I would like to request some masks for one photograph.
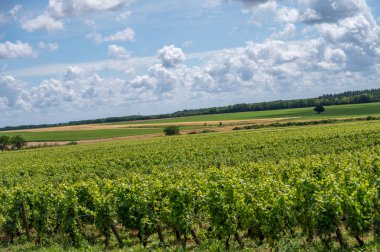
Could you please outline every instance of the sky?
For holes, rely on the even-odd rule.
[[[315,97],[323,94],[380,87],[380,0],[189,0],[185,1],[169,0],[0,0],[0,127],[27,124],[58,123],[67,121],[139,114],[144,115],[172,112],[187,109],[276,100]]]

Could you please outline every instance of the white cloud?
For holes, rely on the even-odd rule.
[[[165,46],[157,52],[158,57],[161,61],[163,66],[168,67],[173,67],[179,64],[185,60],[186,58],[185,54],[183,53],[182,49],[178,48],[173,45],[168,45],[170,46]]]
[[[235,1],[242,2],[245,7],[250,8],[258,5],[267,3],[268,2],[275,2],[272,0],[232,0]]]
[[[283,30],[279,32],[272,35],[272,37],[276,38],[287,37],[294,35],[296,31],[296,26],[292,23],[288,23],[284,26]]]
[[[33,57],[37,54],[35,54],[32,47],[27,43],[23,43],[19,41],[16,41],[16,43],[13,43],[9,41],[5,41],[7,42],[0,43],[0,59],[12,59],[26,57]]]
[[[67,66],[66,72],[64,74],[64,79],[67,80],[76,80],[84,77],[85,75],[86,77],[86,70],[81,68],[77,66],[69,66],[68,68]]]
[[[21,110],[29,108],[28,101],[28,96],[27,92],[24,91],[24,88],[22,83],[11,76],[0,76],[0,107],[4,109],[21,109]]]
[[[51,52],[58,50],[59,46],[57,43],[46,43],[42,41],[38,43],[38,47],[42,49],[46,49]]]
[[[252,23],[258,26],[261,26],[263,21],[266,20],[271,19],[276,13],[278,7],[277,2],[273,1],[259,1],[261,4],[257,6],[258,2],[253,1],[253,3],[249,4],[250,1],[247,0],[242,2],[246,2],[245,5],[247,7],[251,7],[253,8],[249,8],[250,12],[252,13],[251,20]]]
[[[299,10],[298,10],[294,8],[281,6],[277,11],[276,15],[276,19],[280,21],[280,22],[289,23],[296,23],[298,20],[299,22],[299,14],[300,16]]]
[[[129,2],[129,0],[49,0],[49,4],[48,9],[53,16],[57,18],[62,18],[70,16],[77,16],[86,14],[98,11],[112,11],[120,9],[123,5]]]
[[[135,94],[126,94],[122,92],[125,86],[125,81],[117,78],[101,78],[96,74],[92,74],[80,80],[81,87],[82,87],[78,94],[80,94],[80,102],[81,106],[97,107],[103,105],[108,105],[111,103],[113,107],[120,106],[130,99]]]
[[[271,1],[275,1],[273,0],[206,0],[204,4],[204,6],[211,8],[217,7],[224,3],[231,2],[241,2],[245,8],[251,8],[261,4],[264,4]]]
[[[352,71],[360,71],[371,66],[377,62],[380,55],[380,27],[375,23],[371,17],[367,17],[363,15],[356,15],[354,17],[343,19],[336,23],[326,23],[320,24],[316,27],[320,33],[322,38],[328,43],[337,48],[341,49],[347,56],[347,67]]]
[[[102,36],[101,34],[94,32],[96,33],[91,33],[86,36],[88,38],[94,39],[95,43],[110,42],[120,41],[123,42],[131,42],[135,40],[135,32],[132,28],[128,27],[127,28],[123,30],[107,36]]]
[[[250,13],[252,21],[259,25],[264,21],[274,22],[273,30],[278,32],[269,39],[259,42],[248,42],[245,46],[218,51],[196,53],[185,55],[181,48],[166,46],[159,50],[155,56],[140,58],[132,58],[126,49],[114,43],[107,45],[109,60],[76,64],[55,64],[24,69],[10,70],[6,73],[16,77],[35,76],[44,76],[45,80],[33,88],[28,88],[10,76],[1,76],[0,81],[0,109],[25,110],[40,111],[42,115],[47,111],[76,111],[82,117],[97,110],[96,108],[108,109],[112,114],[118,107],[125,115],[130,112],[124,108],[133,107],[139,109],[146,106],[148,113],[163,112],[158,110],[182,106],[221,105],[231,103],[269,100],[312,96],[326,92],[335,92],[376,87],[380,76],[380,29],[364,0],[332,0],[328,1],[298,0],[301,8],[283,6],[284,1],[242,1],[245,13]],[[94,1],[58,1],[49,1],[56,6],[46,11],[46,15],[55,21],[62,22],[63,18],[85,14],[101,10],[113,10],[110,6],[114,4],[118,8],[117,0],[108,2],[105,6],[96,5]],[[0,58],[13,58],[34,56],[33,49],[27,43],[13,42],[0,43]],[[107,35],[96,33],[88,35],[98,43],[118,41],[133,41],[136,35],[130,27],[122,31]],[[307,27],[306,35],[313,39],[279,40],[297,33],[296,26]],[[108,71],[120,71],[132,74],[118,78],[110,78]],[[41,42],[38,47],[55,50],[54,43]],[[190,63],[199,62],[196,66],[186,66],[186,59],[195,59]],[[30,30],[42,29],[50,30],[43,25],[34,25]],[[215,6],[222,2],[215,0],[210,3]],[[186,42],[181,46],[186,47],[191,42]],[[96,21],[87,23],[94,25]],[[166,108],[162,104],[170,104]],[[127,18],[128,13],[122,13]]]
[[[64,26],[63,22],[59,20],[56,20],[46,13],[41,15],[40,15],[36,18],[25,21],[21,24],[22,29],[23,29],[29,32],[33,32],[37,30],[45,30],[48,32],[50,32],[58,30],[63,30]]]
[[[130,56],[126,49],[125,49],[122,47],[115,45],[109,45],[108,48],[108,56],[113,59],[124,60],[130,58]]]
[[[132,11],[127,11],[123,12],[117,15],[116,20],[119,21],[123,21],[128,20],[131,15],[132,15]]]
[[[55,79],[50,79],[48,80],[44,80],[39,86],[32,88],[30,92],[33,105],[33,108],[40,109],[50,109],[58,106],[66,102],[73,102],[75,99],[77,94],[76,93],[67,82],[63,82],[59,80]]]
[[[331,47],[327,47],[325,50],[324,55],[324,60],[319,63],[318,65],[322,68],[329,71],[334,70],[338,71],[346,67],[347,60],[347,56],[343,50],[341,49],[332,49]]]
[[[22,8],[22,5],[18,4],[14,6],[9,12],[9,13],[11,16],[13,20],[17,20],[17,15]]]
[[[193,45],[193,41],[189,40],[184,42],[183,41],[182,46],[187,48],[192,46]]]
[[[354,16],[360,13],[369,12],[369,9],[366,3],[366,0],[332,0],[328,1],[312,0],[298,0],[307,8],[300,17],[302,21],[311,23],[330,22],[335,22],[341,19]]]

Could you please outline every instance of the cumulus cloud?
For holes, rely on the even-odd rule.
[[[232,0],[235,1],[242,2],[243,6],[247,8],[251,8],[261,4],[264,4],[268,2],[274,2],[274,0]]]
[[[27,92],[24,91],[24,88],[22,83],[11,76],[0,76],[0,107],[4,109],[25,109],[29,107],[28,102],[28,96]]]
[[[253,4],[251,7],[252,8],[248,8],[250,11],[252,15],[251,16],[251,23],[252,23],[258,26],[261,26],[263,21],[266,20],[271,19],[276,13],[278,7],[277,2],[273,1],[264,1],[264,2],[256,7],[257,3]],[[251,5],[246,4],[246,7],[248,7]],[[256,6],[253,8],[252,6]]]
[[[62,21],[58,20],[55,19],[45,12],[44,14],[40,15],[35,18],[25,21],[21,24],[22,29],[23,29],[29,32],[33,32],[37,30],[44,30],[48,32],[56,31],[57,30],[61,30],[64,28],[64,24]]]
[[[333,0],[329,1],[311,0],[300,0],[300,2],[304,4],[307,9],[301,13],[300,19],[305,22],[311,23],[330,22],[336,22],[341,19],[354,16],[359,13],[368,12],[369,9],[366,3],[366,0]]]
[[[123,48],[123,47],[115,45],[109,45],[108,48],[108,56],[113,59],[116,59],[121,60],[130,58],[130,56],[126,49]]]
[[[27,43],[19,42],[21,41],[17,41],[14,43],[9,41],[5,41],[7,42],[0,43],[0,59],[12,59],[26,57],[33,57],[36,55],[35,54],[32,47]]]
[[[84,0],[86,1],[80,0],[49,0],[48,10],[54,17],[58,18],[62,18],[70,16],[76,16],[90,13],[98,11],[112,11],[120,9],[126,3],[130,2],[130,0]]]
[[[42,41],[38,43],[38,47],[42,49],[46,49],[51,52],[58,50],[59,46],[57,43],[46,43]]]
[[[361,70],[366,67],[371,66],[377,62],[380,55],[380,27],[371,19],[369,19],[363,15],[359,15],[354,17],[344,19],[336,23],[331,24],[329,23],[321,24],[317,26],[322,38],[328,43],[337,48],[341,49],[347,56],[347,60],[349,61],[348,66],[351,70]]]
[[[178,48],[173,45],[168,45],[170,46],[165,46],[157,52],[158,57],[161,61],[163,66],[168,67],[173,67],[183,62],[186,58],[186,57],[181,48]]]
[[[84,0],[86,1],[78,0],[49,0],[49,4],[44,13],[34,18],[22,21],[21,27],[28,32],[33,32],[37,30],[45,30],[49,32],[64,29],[64,24],[63,19],[74,16],[79,16],[101,11],[113,11],[120,10],[123,6],[132,0]],[[133,36],[130,30],[128,30],[129,34],[122,34],[120,33],[113,35],[117,37],[106,37],[104,41],[128,40],[127,36]],[[21,5],[17,5],[10,11],[12,11],[11,15],[15,17],[17,13],[21,8]],[[124,13],[120,18],[126,18],[127,14]],[[89,26],[95,27],[94,24],[88,22]]]
[[[267,40],[260,42],[248,42],[245,46],[214,52],[210,59],[196,66],[188,66],[184,63],[186,56],[181,48],[170,45],[158,50],[155,60],[149,59],[145,66],[149,70],[142,72],[138,68],[139,75],[123,79],[104,77],[93,69],[82,69],[74,66],[67,68],[66,73],[51,79],[45,80],[32,89],[26,90],[16,85],[17,81],[9,77],[0,91],[0,108],[11,107],[25,108],[29,104],[35,109],[43,111],[50,108],[58,109],[77,106],[92,111],[95,107],[103,104],[109,106],[134,106],[139,107],[143,104],[157,104],[167,102],[181,102],[189,100],[196,104],[203,97],[208,100],[221,101],[225,104],[243,100],[248,101],[257,101],[290,98],[304,94],[313,95],[323,93],[327,89],[332,92],[377,86],[380,75],[380,28],[362,0],[337,0],[325,1],[299,0],[302,9],[282,6],[280,1],[240,1],[248,8],[255,7],[249,12],[257,16],[259,11],[265,11],[276,14],[275,22],[279,23],[277,33]],[[108,50],[109,62],[115,63],[113,70],[125,70],[131,59],[126,49],[116,44],[110,44]],[[106,36],[93,33],[90,37],[99,43],[114,41],[132,41],[135,35],[124,36],[124,31]],[[298,22],[303,22],[310,30],[311,39],[281,41],[284,36],[291,36],[295,33]],[[194,56],[187,55],[190,60]],[[68,11],[62,13],[77,13]],[[0,44],[0,56],[2,53]]]
[[[69,66],[66,70],[65,74],[64,75],[64,80],[69,81],[77,80],[86,76],[86,71],[83,69],[77,66]]]
[[[287,23],[283,28],[283,30],[279,32],[272,35],[272,37],[276,38],[287,37],[294,35],[296,31],[296,26],[292,23]]]
[[[276,10],[276,19],[281,22],[284,23],[295,23],[299,21],[300,17],[299,17],[300,15],[299,10],[294,8],[283,6],[282,6]]]
[[[130,99],[132,99],[135,94],[131,93],[125,93],[123,90],[125,86],[125,80],[120,79],[116,78],[102,78],[96,74],[92,74],[81,80],[82,88],[80,92],[81,98],[80,96],[82,106],[88,106],[92,107],[106,104],[107,105],[112,104],[112,106],[119,106],[126,103]]]
[[[94,40],[96,43],[111,42],[119,41],[124,42],[131,42],[135,40],[135,32],[132,28],[128,27],[127,28],[121,31],[116,32],[116,33],[105,36],[103,36],[97,32],[88,34],[87,35],[86,37]]]
[[[75,98],[76,94],[74,90],[65,82],[55,79],[48,79],[50,80],[45,80],[38,86],[31,89],[31,96],[33,103],[33,107],[39,109],[44,109],[49,108],[56,107],[60,105],[65,102],[72,102]]]
[[[258,5],[266,3],[274,0],[208,0],[205,2],[205,6],[208,7],[215,7],[219,6],[224,3],[231,2],[241,2],[245,8],[251,8]]]

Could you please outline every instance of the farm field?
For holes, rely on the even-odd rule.
[[[277,110],[259,111],[235,113],[217,114],[193,116],[177,118],[163,119],[140,121],[124,122],[112,123],[115,124],[148,124],[171,123],[197,122],[212,121],[222,121],[245,120],[259,119],[282,118],[290,120],[309,120],[320,119],[343,118],[380,115],[380,103],[368,103],[366,104],[355,104],[345,105],[325,106],[326,110],[324,113],[317,115],[313,110],[313,108],[307,108],[285,109]]]
[[[105,129],[95,130],[97,129],[89,130],[81,130],[59,131],[40,131],[36,132],[30,131],[8,132],[0,132],[0,135],[12,136],[19,135],[23,137],[27,141],[39,142],[46,141],[76,141],[98,139],[112,138],[130,136],[135,136],[148,134],[161,133],[163,129],[161,128],[127,128],[123,129]]]
[[[0,135],[12,136],[16,135],[20,135],[29,142],[39,142],[80,141],[108,139],[114,138],[120,140],[127,137],[147,135],[157,134],[157,136],[162,135],[163,128],[169,125],[178,125],[185,134],[194,130],[198,132],[204,129],[219,131],[226,131],[230,130],[235,126],[250,124],[265,124],[277,122],[306,121],[310,120],[339,119],[380,115],[380,103],[371,103],[367,104],[362,104],[331,106],[326,107],[326,112],[318,115],[310,108],[262,111],[221,114],[194,116],[180,118],[125,122],[106,124],[92,124],[33,129],[12,131],[6,131],[0,132]]]
[[[380,231],[377,225],[380,214],[380,121],[364,121],[314,126],[252,130],[157,138],[137,141],[101,143],[0,153],[0,232],[1,248],[5,250],[51,249],[55,251],[71,248],[90,250],[115,249],[119,246],[128,251],[139,251],[144,247],[154,250],[162,249],[175,250],[184,247],[195,251],[232,249],[295,251],[302,250],[315,251],[334,250],[376,250],[376,236]]]
[[[42,1],[0,0],[0,252],[256,252],[380,252],[380,0],[207,0],[203,1],[79,0],[48,0]]]

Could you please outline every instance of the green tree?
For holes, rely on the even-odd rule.
[[[24,138],[19,135],[17,135],[10,138],[10,142],[12,149],[17,149],[15,150],[21,149],[26,146],[27,143],[26,142]]]
[[[316,105],[316,108],[315,106],[314,111],[318,114],[320,114],[325,111],[325,108],[321,105]]]
[[[0,136],[0,150],[3,151],[7,150],[8,149],[10,144],[10,140],[8,136]]]
[[[179,127],[177,126],[169,126],[165,128],[164,131],[165,135],[169,136],[172,135],[178,135],[180,131]]]

